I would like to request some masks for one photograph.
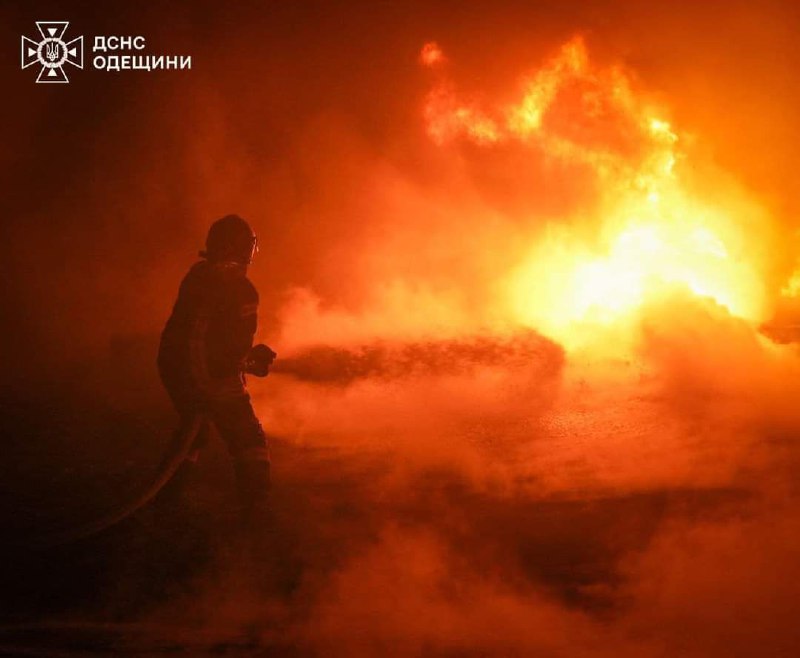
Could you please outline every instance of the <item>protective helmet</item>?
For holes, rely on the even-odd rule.
[[[257,239],[255,233],[247,222],[237,215],[232,214],[215,221],[210,228],[206,241],[206,250],[199,252],[201,256],[211,261],[222,261],[229,260],[245,265],[250,264],[257,249]]]

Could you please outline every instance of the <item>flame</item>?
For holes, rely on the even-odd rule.
[[[619,66],[600,67],[592,62],[583,39],[576,37],[564,44],[553,57],[524,81],[521,98],[509,105],[493,107],[460,96],[451,82],[442,79],[428,94],[423,111],[428,136],[440,147],[464,139],[486,149],[512,144],[531,150],[531,155],[588,172],[598,191],[597,207],[585,216],[546,218],[545,229],[533,237],[526,257],[505,277],[500,292],[514,321],[539,329],[568,346],[580,342],[584,327],[627,325],[650,302],[678,291],[706,299],[755,325],[765,314],[765,294],[758,260],[748,247],[753,238],[746,229],[746,209],[718,198],[704,198],[688,180],[690,170],[679,133],[665,117],[665,113],[635,89],[630,75]],[[531,218],[531,224],[542,225],[542,218]],[[437,59],[444,57],[437,45]]]
[[[419,55],[419,61],[423,66],[432,67],[442,64],[444,61],[444,54],[439,45],[435,42],[428,42],[422,48]]]

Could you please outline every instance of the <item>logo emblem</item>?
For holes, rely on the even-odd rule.
[[[69,25],[68,21],[50,22],[42,22],[37,21],[36,25],[42,38],[38,42],[25,36],[21,37],[21,68],[24,69],[36,63],[42,65],[36,83],[68,83],[69,80],[64,69],[64,64],[69,64],[78,68],[83,69],[83,35],[66,42],[64,40],[64,35]]]

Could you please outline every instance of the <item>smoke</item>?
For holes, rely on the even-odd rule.
[[[113,79],[88,71],[55,100],[15,81],[19,102],[2,164],[9,205],[4,301],[9,309],[7,372],[17,399],[36,398],[17,373],[49,380],[48,395],[84,388],[91,393],[73,403],[78,429],[103,401],[167,423],[152,364],[158,329],[211,219],[235,211],[254,223],[262,250],[250,274],[261,293],[260,334],[280,354],[273,376],[250,384],[255,406],[274,443],[275,549],[244,563],[227,548],[231,482],[222,448],[214,443],[190,496],[219,554],[205,561],[189,550],[187,585],[155,586],[175,580],[178,559],[155,568],[166,550],[184,550],[185,527],[133,544],[109,539],[107,577],[97,586],[103,610],[79,602],[86,583],[73,582],[61,615],[119,615],[164,625],[174,637],[251,640],[242,653],[263,645],[322,655],[717,656],[788,656],[797,653],[797,495],[800,366],[793,346],[777,346],[757,332],[793,268],[793,153],[795,87],[794,8],[625,4],[462,6],[363,5],[345,13],[313,4],[265,9],[261,3],[196,3],[149,15],[119,14],[126,30],[142,29],[152,46],[193,53],[196,65],[186,76]],[[654,99],[690,157],[677,163],[684,185],[678,198],[703,201],[670,215],[673,227],[708,218],[733,263],[699,295],[685,274],[639,298],[617,323],[586,321],[554,306],[573,261],[614,254],[597,222],[622,186],[606,186],[591,167],[549,156],[541,144],[474,141],[457,130],[451,141],[429,139],[425,105],[443,75],[452,77],[447,112],[467,98],[473,119],[519,101],[520,79],[531,80],[580,31],[594,67],[624,70],[632,89]],[[52,469],[67,471],[78,458],[143,463],[157,442],[65,442],[37,426],[26,453],[30,469],[38,446]],[[556,128],[577,143],[596,143],[595,128],[568,99]],[[7,10],[12,32],[33,24],[32,9]],[[103,33],[88,4],[70,18]],[[42,195],[40,184],[52,170],[69,173]],[[649,138],[634,130],[635,153]],[[648,272],[656,258],[634,260]]]
[[[321,392],[316,384],[272,382],[283,393],[261,400],[262,409],[281,409],[289,396],[297,402],[290,415],[303,423],[288,433],[303,444],[326,445],[337,458],[303,461],[304,473],[286,472],[283,478],[307,480],[293,492],[320,491],[306,479],[337,481],[336,503],[317,517],[323,524],[299,531],[301,544],[323,542],[325,558],[314,564],[288,602],[292,643],[312,652],[346,656],[386,655],[719,656],[792,655],[797,646],[794,576],[799,532],[793,515],[797,502],[797,361],[793,351],[769,343],[718,306],[689,297],[669,300],[669,313],[680,318],[667,324],[663,309],[651,308],[642,323],[635,360],[589,363],[568,359],[553,383],[522,381],[502,365],[502,375],[443,369],[393,378],[365,369],[365,376]]]

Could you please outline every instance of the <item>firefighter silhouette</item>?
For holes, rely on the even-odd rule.
[[[191,450],[169,487],[173,491],[180,491],[207,438],[209,425],[213,424],[224,441],[233,462],[242,517],[246,526],[252,525],[267,510],[270,481],[270,464],[268,440],[254,411],[246,388],[245,373],[265,377],[276,354],[266,346],[252,344],[257,325],[258,292],[247,277],[247,270],[257,249],[257,239],[249,224],[238,215],[228,215],[214,222],[209,231],[205,250],[200,253],[202,260],[193,265],[182,281],[174,307],[161,336],[158,358],[159,374],[180,417],[181,429],[201,419],[200,429]]]

